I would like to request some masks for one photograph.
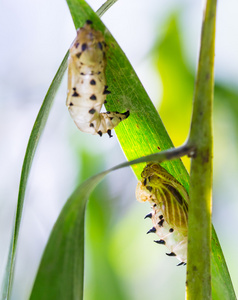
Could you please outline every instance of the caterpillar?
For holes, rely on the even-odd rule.
[[[92,22],[88,20],[83,27],[77,30],[77,35],[71,47],[68,62],[68,88],[66,104],[72,118],[79,129],[84,132],[94,134],[101,136],[106,133],[112,138],[111,131],[112,129],[129,116],[129,110],[124,113],[114,112],[110,112],[100,113],[103,104],[106,103],[106,96],[111,93],[106,84],[105,70],[106,66],[106,49],[107,47],[102,32],[94,30],[91,26]]]
[[[138,201],[143,202],[147,201],[151,204],[152,212],[146,215],[145,218],[151,218],[153,226],[147,233],[155,233],[159,236],[159,240],[153,241],[158,244],[164,245],[169,249],[170,253],[165,253],[169,256],[176,256],[180,262],[176,265],[186,265],[187,261],[187,235],[188,213],[188,203],[189,197],[187,192],[183,186],[170,174],[162,167],[156,163],[148,163],[141,174],[142,179],[138,182],[136,190],[136,197]]]

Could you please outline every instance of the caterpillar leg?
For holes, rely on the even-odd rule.
[[[75,105],[73,109],[72,110],[72,106],[69,106],[69,111],[76,125],[81,131],[95,135],[97,134],[101,136],[106,133],[111,137],[112,137],[111,130],[115,128],[118,124],[124,120],[130,115],[129,110],[124,113],[115,112],[111,112],[99,113],[100,109],[92,109],[88,110],[88,108],[76,107]]]

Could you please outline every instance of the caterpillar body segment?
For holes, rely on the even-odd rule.
[[[102,32],[95,30],[91,27],[92,21],[87,21],[85,25],[77,30],[77,35],[70,49],[70,53],[68,61],[68,88],[66,104],[69,110],[70,114],[78,128],[83,132],[102,135],[107,132],[111,138],[111,130],[117,126],[122,121],[126,119],[129,115],[129,111],[124,113],[114,112],[108,112],[102,113],[100,112],[103,105],[106,101],[106,97],[110,92],[106,83],[105,71],[106,65],[106,49],[107,47]]]
[[[142,173],[142,179],[138,183],[136,191],[136,197],[138,201],[143,202],[147,201],[151,204],[152,212],[147,214],[145,218],[151,218],[153,226],[147,233],[155,232],[159,238],[159,240],[155,240],[156,243],[166,246],[169,250],[168,256],[176,256],[180,262],[178,265],[185,265],[187,262],[187,236],[188,214],[188,203],[189,197],[184,187],[170,174],[162,167],[158,164],[154,163],[149,163],[144,169]]]

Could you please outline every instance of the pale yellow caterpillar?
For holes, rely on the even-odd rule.
[[[189,197],[184,187],[170,174],[162,167],[158,164],[154,163],[149,163],[144,169],[141,175],[142,179],[138,183],[136,191],[136,196],[138,201],[143,202],[147,201],[151,204],[152,212],[148,214],[145,218],[151,218],[153,226],[147,233],[156,233],[160,238],[154,242],[164,245],[169,249],[170,253],[165,253],[169,256],[176,256],[180,262],[178,265],[186,265],[187,261],[187,235],[188,213],[188,204]]]
[[[106,97],[110,92],[106,83],[105,71],[106,65],[106,44],[102,32],[94,30],[91,26],[92,22],[88,20],[85,25],[77,30],[77,36],[70,48],[70,53],[68,61],[68,91],[66,104],[73,119],[78,128],[83,132],[102,135],[107,132],[110,138],[111,136],[111,130],[129,116],[129,111],[124,113],[114,112],[110,112],[100,113],[103,104],[106,103]]]

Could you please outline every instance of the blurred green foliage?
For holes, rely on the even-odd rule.
[[[155,62],[156,69],[161,79],[163,86],[162,100],[158,107],[159,112],[167,130],[175,146],[179,146],[184,142],[188,135],[190,124],[194,83],[195,79],[194,75],[196,66],[193,68],[189,67],[188,59],[184,56],[184,52],[185,45],[182,44],[182,33],[179,26],[180,13],[174,13],[165,21],[163,34],[159,36],[152,51],[153,58]],[[220,80],[216,80],[214,90],[214,120],[215,142],[215,149],[214,153],[215,157],[215,171],[218,166],[219,171],[225,170],[225,166],[227,159],[227,152],[230,147],[237,147],[238,135],[238,90],[237,86],[233,86]],[[221,187],[224,174],[215,173],[214,176]],[[190,162],[188,158],[181,158],[189,171]],[[237,165],[237,158],[232,156],[232,149],[229,158],[233,163]],[[224,197],[222,207],[225,201],[230,201]],[[219,157],[223,157],[222,162],[217,159]],[[220,298],[219,292],[217,291],[216,296]],[[216,148],[217,143],[222,148]],[[227,174],[227,176],[233,176],[236,174]],[[225,128],[221,130],[222,125],[225,125]],[[233,278],[234,283],[236,287],[235,277]],[[231,241],[231,238],[225,239]]]
[[[91,195],[87,206],[86,219],[86,249],[85,254],[86,262],[85,295],[85,299],[100,300],[107,299],[124,300],[129,298],[123,282],[110,259],[110,250],[113,237],[113,233],[117,224],[118,219],[117,214],[117,203],[120,199],[114,198],[110,194],[107,180],[103,180],[103,182],[98,185]],[[88,174],[88,168],[93,167],[94,173],[96,168],[96,172],[101,169],[96,167],[99,165],[104,166],[104,157],[94,156],[83,153],[82,157],[81,172],[81,177],[85,177],[85,174]]]
[[[152,54],[156,69],[161,79],[163,88],[162,98],[158,108],[158,110],[168,132],[176,148],[177,147],[184,143],[189,133],[192,109],[192,104],[195,76],[194,77],[196,65],[194,68],[189,67],[189,63],[184,53],[185,46],[182,42],[182,33],[179,25],[180,11],[171,14],[165,22],[163,26],[163,32],[159,34],[152,50]],[[231,115],[231,123],[234,128],[236,135],[236,139],[238,142],[238,88],[221,82],[215,81],[214,100],[214,105],[215,113],[219,110]],[[182,158],[182,159],[189,171],[190,160],[186,157]]]
[[[194,77],[193,73],[189,70],[182,46],[182,41],[181,37],[182,33],[179,29],[179,13],[173,13],[166,21],[163,27],[164,29],[162,34],[158,38],[153,48],[152,53],[155,63],[156,69],[160,76],[163,88],[162,100],[158,110],[168,132],[175,146],[176,147],[182,145],[187,138],[191,120],[192,102],[194,83]],[[189,171],[189,159],[186,157],[182,159]]]

